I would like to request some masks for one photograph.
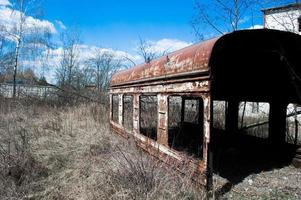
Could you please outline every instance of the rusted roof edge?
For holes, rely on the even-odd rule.
[[[163,81],[171,79],[180,79],[185,78],[189,76],[189,77],[200,76],[207,76],[210,74],[209,70],[199,70],[197,71],[193,71],[181,73],[175,74],[166,75],[162,76],[145,79],[137,80],[126,82],[119,84],[112,84],[110,87],[114,88],[122,86],[131,85],[139,84],[154,81]]]

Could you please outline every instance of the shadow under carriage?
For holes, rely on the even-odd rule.
[[[296,146],[286,143],[286,111],[288,103],[296,103],[300,104],[301,99],[299,93],[301,87],[299,82],[295,82],[301,73],[300,64],[301,40],[300,36],[292,33],[275,31],[259,30],[257,35],[247,31],[237,32],[225,36],[218,40],[213,49],[210,62],[211,70],[211,96],[213,100],[223,101],[227,102],[227,108],[225,116],[225,130],[220,130],[211,128],[211,136],[210,141],[213,154],[213,171],[223,177],[229,180],[232,184],[237,184],[250,174],[290,165],[295,152]],[[261,138],[246,134],[245,130],[239,129],[238,122],[238,118],[239,114],[238,109],[239,103],[244,101],[257,102],[266,102],[270,104],[268,120],[269,127],[267,131],[268,138]]]
[[[246,135],[244,131],[238,131],[233,134],[223,130],[214,129],[212,133],[212,149],[214,157],[213,158],[213,172],[226,179],[233,185],[240,183],[249,175],[284,167],[290,165],[295,153],[296,147],[295,145],[284,143],[280,145],[273,144],[270,140],[253,136]]]

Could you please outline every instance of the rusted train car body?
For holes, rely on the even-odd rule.
[[[293,102],[300,102],[299,93],[300,81],[294,77],[301,73],[301,64],[300,60],[301,50],[301,41],[300,36],[286,32],[267,30],[248,30],[235,32],[197,44],[169,54],[153,61],[116,73],[112,78],[110,85],[110,120],[111,128],[116,132],[126,137],[132,135],[144,150],[168,163],[175,165],[183,163],[190,165],[196,170],[195,178],[201,183],[210,187],[212,180],[212,153],[211,146],[213,142],[211,137],[213,133],[212,122],[213,100],[225,100],[228,104],[226,119],[226,130],[234,132],[237,126],[237,102],[247,100],[269,102],[272,108],[270,119],[271,123],[270,128],[272,133],[276,128],[279,133],[283,128],[282,112],[285,104]],[[199,106],[197,111],[200,115],[201,124],[197,133],[200,137],[194,135],[200,146],[195,146],[199,152],[198,156],[190,157],[184,152],[185,147],[181,142],[181,148],[175,149],[170,140],[171,130],[169,126],[170,110],[169,105],[171,97],[180,97],[182,102],[180,123],[184,126],[184,110],[189,107],[195,109],[196,103],[186,104],[191,99],[196,99]],[[153,96],[157,105],[152,108],[157,110],[156,116],[148,120],[157,120],[156,127],[155,136],[151,137],[143,133],[141,118],[141,100],[142,96]],[[126,111],[124,111],[124,98],[132,97],[132,109],[129,129],[124,127]],[[269,134],[270,141],[277,145],[283,142],[283,133]],[[187,128],[188,132],[197,130]],[[112,98],[116,100],[115,105]],[[183,140],[188,139],[183,136]]]

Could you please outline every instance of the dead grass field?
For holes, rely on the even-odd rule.
[[[160,162],[137,149],[132,141],[127,141],[114,134],[109,133],[108,112],[104,107],[94,104],[58,108],[43,105],[25,106],[19,103],[7,102],[1,104],[0,131],[0,199],[203,199],[203,193],[196,190],[190,182],[188,177],[184,177],[179,175]]]
[[[24,103],[1,100],[0,109],[0,199],[80,199],[190,199],[205,199],[204,192],[196,189],[190,181],[189,177],[184,177],[178,174],[167,166],[136,148],[134,141],[128,141],[110,132],[108,120],[108,110],[104,107],[93,103],[74,106],[57,107],[41,104]],[[300,170],[290,167],[281,168],[246,177],[244,181],[232,187],[231,191],[221,196],[211,197],[218,199],[301,199],[301,174]],[[226,182],[215,177],[215,184],[217,189]]]

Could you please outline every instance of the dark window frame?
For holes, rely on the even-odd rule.
[[[111,103],[112,107],[112,111],[111,109],[112,115],[112,120],[113,122],[118,124],[119,122],[119,94],[112,94],[112,105]],[[117,111],[115,114],[114,110],[115,112],[114,107],[115,109],[114,97],[117,97],[118,102],[117,104],[117,108],[116,106]]]
[[[227,102],[224,100],[213,100],[212,109],[212,127],[215,129],[217,129],[225,131],[226,129],[226,118]]]
[[[155,141],[157,141],[157,134],[159,114],[158,113],[158,95],[156,94],[141,94],[139,97],[139,133],[144,136],[149,138]],[[152,105],[155,105],[155,116],[152,116],[151,115],[151,119],[147,120],[143,119],[144,115],[147,115],[149,118],[150,111],[144,111],[142,107],[142,99],[146,97],[154,97],[155,99],[155,103]],[[155,125],[148,128],[149,127],[144,127],[144,122],[152,122],[154,123],[150,125]],[[149,114],[144,114],[143,112],[147,112]],[[153,117],[154,117],[156,118],[154,119]],[[145,130],[142,129],[145,128]]]
[[[239,102],[238,113],[238,127],[237,127],[239,131],[243,131],[243,133],[249,136],[250,136],[263,139],[268,139],[269,137],[270,123],[270,115],[271,107],[270,102],[246,101],[241,101]],[[263,112],[264,110],[263,105],[264,103],[267,107],[267,112]],[[255,105],[255,103],[258,107],[254,110],[253,105]],[[246,109],[249,106],[251,106],[251,110]],[[263,123],[263,122],[267,122],[263,124],[260,124]],[[256,124],[259,124],[257,127]],[[244,108],[242,107],[247,106]],[[252,112],[255,111],[257,112]]]
[[[122,101],[123,105],[123,120],[122,124],[125,129],[131,131],[133,131],[133,124],[134,118],[133,120],[134,104],[134,96],[130,94],[124,94],[123,97]],[[131,114],[130,116],[126,116],[124,115],[129,112],[128,111],[127,109],[126,111],[125,100],[127,98],[130,97],[131,99],[131,107],[130,112],[131,110]],[[127,124],[130,124],[130,127],[127,127]],[[128,122],[130,123],[127,123]]]
[[[204,101],[203,97],[196,95],[189,96],[177,94],[173,94],[168,97],[168,133],[167,131],[168,137],[168,145],[170,148],[180,152],[188,153],[188,154],[198,158],[199,159],[203,159],[203,152],[204,130],[204,120],[205,116],[204,109]],[[198,101],[197,109],[198,115],[195,122],[185,119],[187,112],[195,112],[191,110],[189,111],[185,109],[187,107],[194,108],[186,105],[187,101],[192,101],[194,100]],[[175,105],[179,107],[180,111],[180,118],[178,115],[176,118],[181,121],[174,123],[171,119],[171,114],[174,112],[170,110],[172,109],[172,98],[181,98],[180,102],[176,102],[180,104],[180,108],[176,103]],[[179,126],[171,127],[171,124],[179,124]],[[189,116],[195,116],[193,114]],[[185,106],[183,110],[183,105]]]

